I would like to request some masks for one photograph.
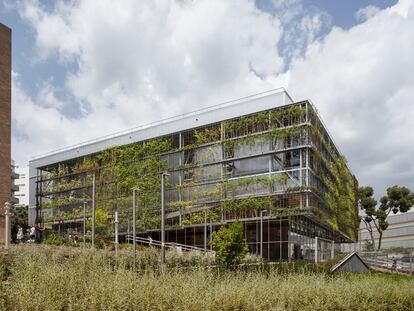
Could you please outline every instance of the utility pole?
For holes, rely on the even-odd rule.
[[[169,176],[171,175],[164,171],[161,175],[161,263],[165,265],[165,176]]]
[[[93,175],[92,188],[92,223],[91,234],[91,238],[92,248],[94,248],[95,244],[95,206],[96,202],[95,202],[96,184],[96,174],[94,171]]]

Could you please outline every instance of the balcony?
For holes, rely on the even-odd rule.
[[[11,185],[11,189],[14,193],[15,192],[19,191],[19,186],[12,183]]]
[[[19,174],[18,174],[12,170],[11,173],[11,179],[18,179],[19,178]]]

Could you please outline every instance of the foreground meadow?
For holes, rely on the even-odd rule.
[[[12,247],[7,255],[1,250],[0,259],[0,310],[179,310],[414,310],[414,278],[376,273],[365,275],[353,275],[349,274],[335,275],[303,267],[294,267],[287,265],[263,266],[259,268],[234,271],[224,271],[214,268],[203,267],[203,263],[194,259],[187,259],[184,267],[177,263],[177,258],[169,256],[169,267],[161,269],[157,264],[154,250],[139,251],[137,271],[130,270],[130,258],[127,253],[122,254],[116,260],[110,252],[47,246],[24,245]]]

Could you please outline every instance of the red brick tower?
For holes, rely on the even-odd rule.
[[[11,29],[0,23],[0,243],[4,243],[4,203],[10,200],[11,194]]]

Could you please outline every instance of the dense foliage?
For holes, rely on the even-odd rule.
[[[248,247],[244,239],[244,227],[242,223],[238,222],[235,222],[227,227],[223,226],[217,231],[213,233],[211,244],[216,252],[216,259],[219,263],[224,265],[228,267],[239,263],[244,256],[248,251]]]
[[[88,156],[71,165],[61,164],[45,174],[41,189],[42,194],[49,198],[42,201],[41,208],[53,208],[58,210],[48,221],[80,219],[84,216],[82,207],[72,207],[86,202],[90,207],[92,174],[95,173],[97,184],[97,212],[99,216],[97,234],[109,238],[113,232],[111,217],[114,211],[120,211],[120,222],[126,224],[127,210],[132,204],[132,189],[138,188],[139,215],[138,229],[159,228],[160,184],[160,171],[169,170],[175,182],[167,180],[167,188],[177,192],[167,206],[168,211],[176,211],[180,214],[179,226],[204,222],[204,210],[208,209],[208,220],[238,219],[257,216],[259,210],[265,209],[274,214],[291,214],[297,212],[315,212],[335,230],[339,230],[354,239],[358,222],[358,212],[356,207],[355,180],[347,167],[345,158],[339,155],[312,107],[300,104],[242,117],[183,134],[183,144],[179,147],[172,137],[167,137],[110,148],[96,155]],[[289,161],[277,159],[279,165],[288,165],[286,171],[258,176],[241,176],[235,179],[229,173],[232,169],[229,163],[221,163],[218,170],[213,163],[237,157],[234,150],[244,150],[250,155],[278,149],[286,149],[303,145],[311,145],[310,154],[300,151],[302,156],[307,156],[317,176],[311,181],[308,176],[308,186],[299,186],[304,180],[290,172]],[[305,192],[314,194],[317,199],[323,201],[323,207],[313,201],[312,206],[305,206]],[[272,196],[285,191],[288,195]],[[215,181],[207,186],[201,184],[209,181]],[[183,158],[178,162],[176,154]],[[301,167],[295,167],[298,175]]]

